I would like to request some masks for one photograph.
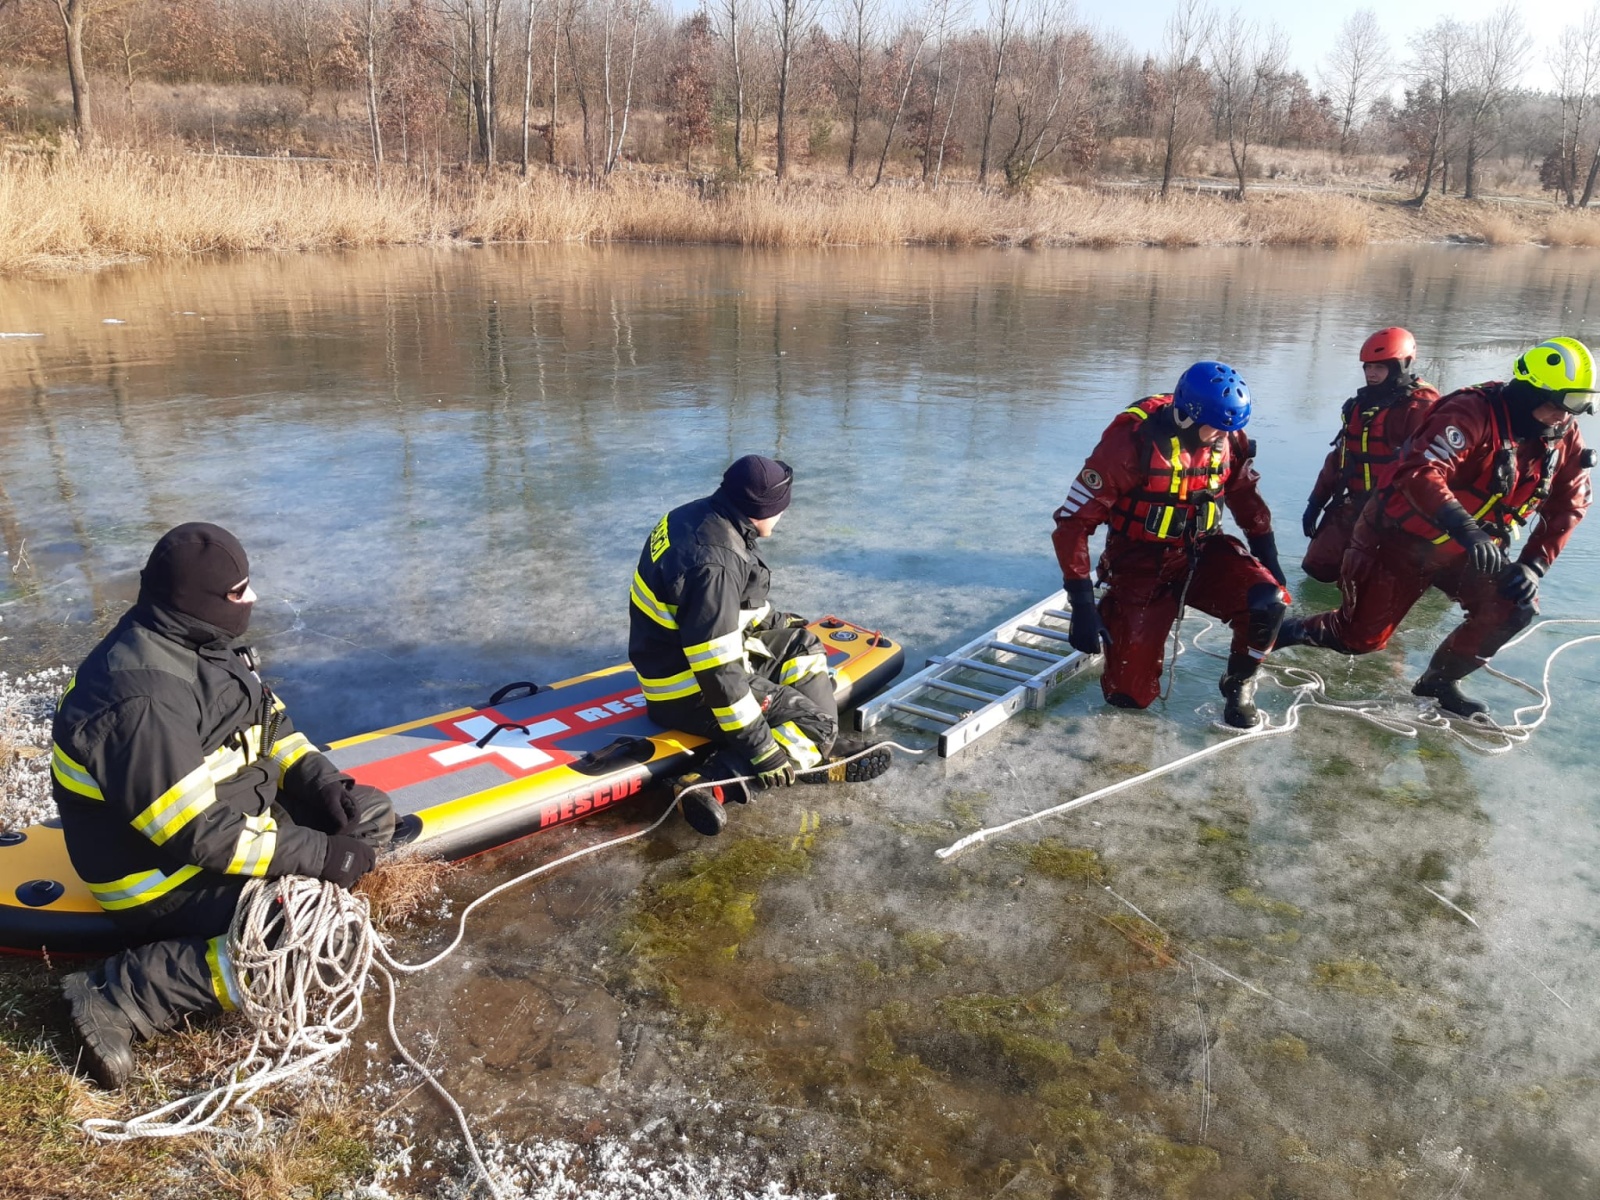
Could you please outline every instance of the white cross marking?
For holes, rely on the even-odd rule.
[[[501,755],[522,771],[553,761],[551,755],[533,745],[534,740],[567,731],[570,727],[558,719],[549,719],[530,726],[525,734],[511,728],[498,731],[488,746],[480,748],[475,742],[496,727],[496,722],[484,716],[477,716],[456,723],[456,728],[471,740],[432,753],[430,757],[443,766],[453,766],[491,754]]]

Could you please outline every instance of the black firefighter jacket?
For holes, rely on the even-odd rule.
[[[757,534],[751,522],[715,494],[670,510],[655,526],[642,551],[631,589],[629,657],[649,705],[698,698],[710,711],[728,744],[760,771],[784,761],[786,752],[776,741],[752,689],[744,642],[746,633],[765,628],[773,615],[768,599],[770,571],[756,550]]]
[[[149,921],[179,906],[186,889],[220,882],[217,875],[268,877],[320,874],[328,842],[324,833],[294,823],[272,808],[281,791],[295,799],[343,777],[292,725],[285,710],[222,630],[159,606],[141,604],[130,610],[83,662],[61,700],[54,719],[52,757],[53,790],[72,864],[105,911],[124,920]]]

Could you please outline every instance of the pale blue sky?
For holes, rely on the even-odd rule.
[[[1316,67],[1331,46],[1347,16],[1363,7],[1373,8],[1397,56],[1407,54],[1407,38],[1448,15],[1467,22],[1483,18],[1500,7],[1503,0],[1393,0],[1387,3],[1287,2],[1283,0],[1214,0],[1215,8],[1225,13],[1236,7],[1263,26],[1276,22],[1290,37],[1294,65],[1316,83]],[[1117,34],[1136,50],[1158,50],[1165,22],[1175,6],[1170,0],[1078,0],[1078,13],[1088,24]],[[1562,28],[1579,20],[1588,4],[1581,0],[1521,0],[1519,7],[1536,46],[1523,85],[1545,90],[1553,86],[1546,60]],[[976,0],[980,11],[984,0]]]

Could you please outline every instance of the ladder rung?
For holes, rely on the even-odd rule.
[[[949,692],[987,704],[1003,697],[992,693],[987,693],[974,688],[939,680],[930,680],[923,686]]]
[[[975,659],[963,658],[946,659],[946,665],[957,666],[971,670],[991,673],[1020,682],[1028,682],[1034,677],[1029,674]]]
[[[1058,619],[1070,621],[1073,615],[1068,611],[1056,609],[1044,609],[1040,615],[1054,617]]]
[[[951,725],[963,719],[961,714],[950,713],[932,709],[906,701],[897,700],[891,702],[890,707],[938,722],[945,725]]]
[[[1069,641],[1069,632],[1033,625],[1019,625],[1017,628],[1018,632],[1023,632],[1064,642]]]
[[[988,641],[989,647],[1003,652],[1025,656],[1053,663],[1059,662],[1064,656],[1044,649],[1024,646],[1019,644],[997,639]]]

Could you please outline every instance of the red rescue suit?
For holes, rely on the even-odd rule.
[[[1106,652],[1101,684],[1106,697],[1120,696],[1142,709],[1158,697],[1167,636],[1183,602],[1233,625],[1233,651],[1263,658],[1272,646],[1250,646],[1248,592],[1259,584],[1278,585],[1238,539],[1218,532],[1223,502],[1249,537],[1271,533],[1271,513],[1257,491],[1252,444],[1239,430],[1228,434],[1215,446],[1189,445],[1175,421],[1171,394],[1147,398],[1125,410],[1108,426],[1055,516],[1053,543],[1065,580],[1087,579],[1090,575],[1089,538],[1099,524],[1110,525],[1097,573],[1109,586],[1097,607],[1113,642]]]
[[[1465,549],[1436,524],[1432,515],[1453,498],[1501,543],[1508,545],[1536,513],[1540,519],[1518,559],[1544,572],[1555,561],[1590,504],[1591,491],[1587,454],[1575,420],[1543,437],[1516,438],[1498,381],[1454,391],[1436,406],[1401,463],[1389,489],[1367,504],[1341,568],[1341,608],[1306,620],[1306,641],[1357,654],[1383,649],[1404,616],[1431,585],[1462,605],[1467,617],[1446,639],[1440,650],[1485,662],[1537,613],[1537,603],[1519,604],[1499,593],[1497,580],[1471,569]]]
[[[1369,496],[1390,484],[1402,458],[1440,397],[1432,386],[1419,380],[1406,387],[1363,388],[1343,405],[1343,424],[1317,478],[1309,502],[1325,511],[1302,564],[1308,576],[1324,583],[1337,583],[1342,557]]]

